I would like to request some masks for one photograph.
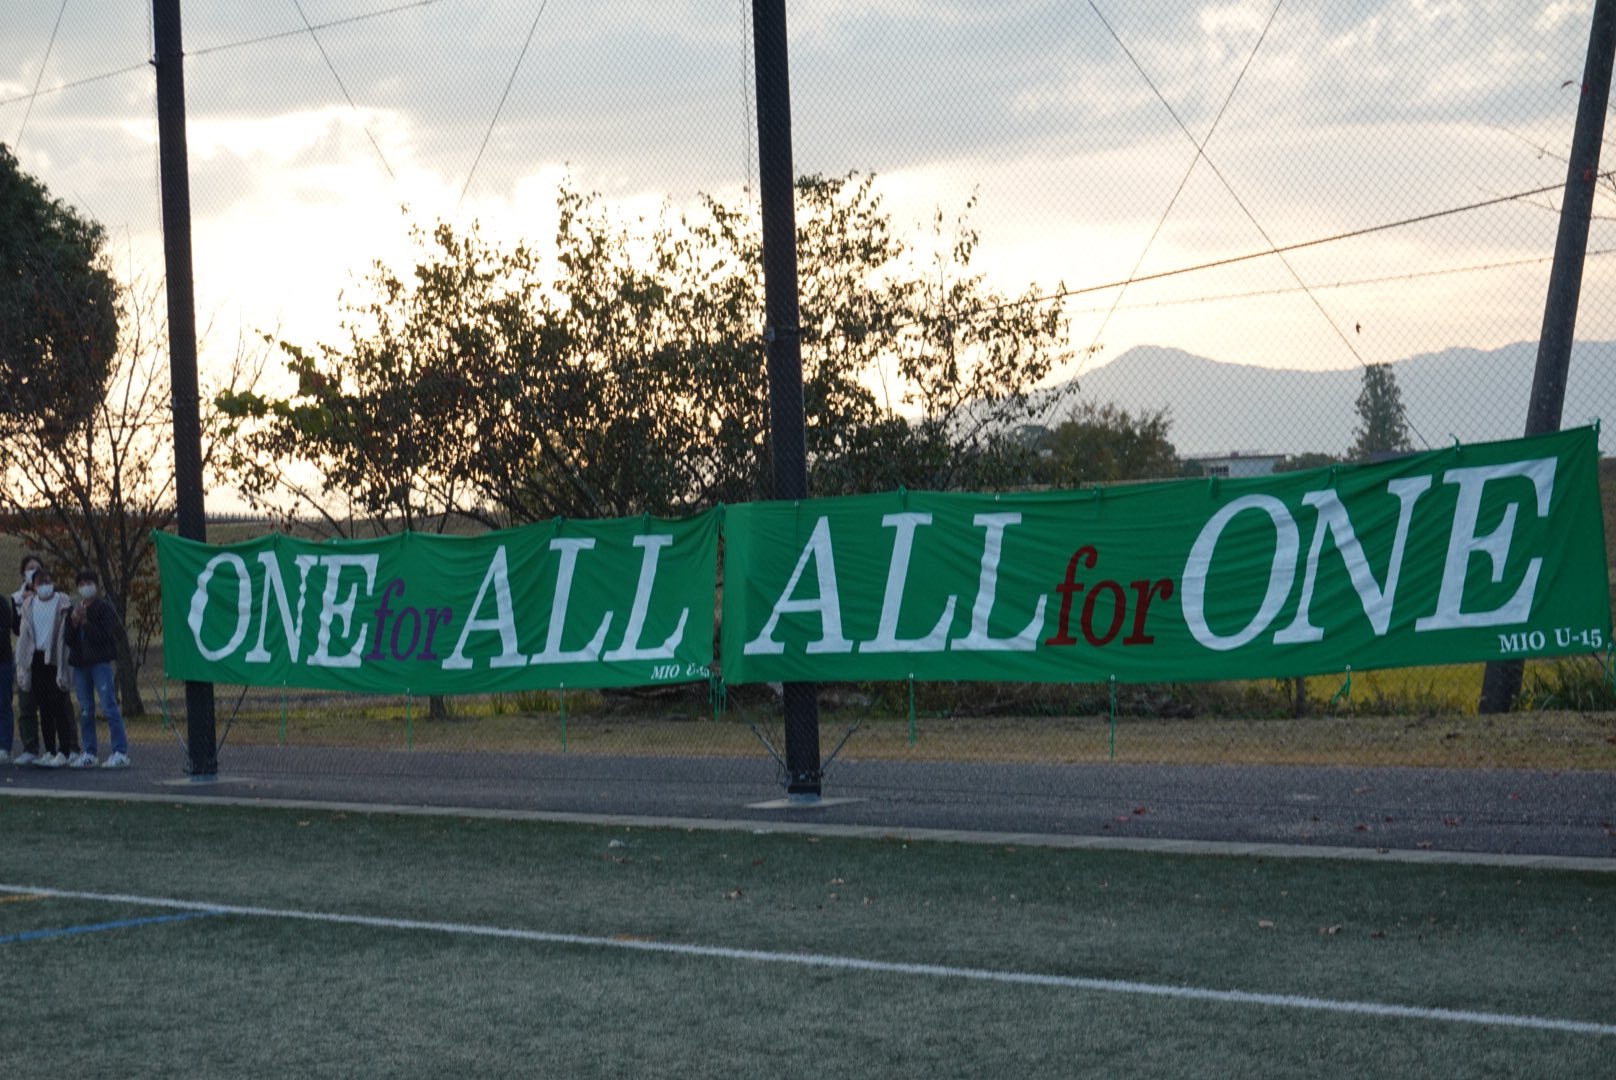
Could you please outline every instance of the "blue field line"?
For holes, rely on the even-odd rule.
[[[72,936],[156,924],[184,921],[224,914],[224,911],[198,910],[171,914],[113,921],[67,927],[27,931],[12,935],[0,936],[0,945],[34,941],[60,937]]]

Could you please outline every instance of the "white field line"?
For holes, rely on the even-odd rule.
[[[1581,1021],[1560,1018],[1412,1006],[1070,976],[864,959],[855,957],[658,942],[631,938],[594,936],[457,923],[212,903],[136,895],[65,890],[0,883],[0,894],[26,894],[41,897],[95,901],[247,917],[296,920],[384,929],[426,932],[658,954],[882,974],[891,974],[1221,1003],[1297,1009],[1339,1014],[1458,1023],[1616,1037],[1616,1024]]]

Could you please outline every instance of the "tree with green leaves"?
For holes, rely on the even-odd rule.
[[[1177,477],[1181,469],[1176,450],[1169,438],[1171,422],[1167,409],[1141,412],[1137,417],[1112,403],[1084,402],[1072,409],[1061,423],[1051,430],[1038,429],[1030,433],[1039,457],[1036,475],[1042,482],[1059,487],[1074,487],[1087,484]]]
[[[218,403],[234,419],[238,486],[263,505],[321,514],[332,531],[444,528],[459,518],[489,526],[567,516],[674,514],[767,494],[769,443],[760,239],[754,215],[710,196],[691,214],[623,222],[597,197],[562,189],[552,267],[525,243],[507,250],[445,224],[414,233],[420,260],[408,273],[374,266],[365,296],[345,308],[342,341],[313,348],[282,343],[296,387],[285,397],[226,395]],[[1018,297],[1002,295],[969,267],[979,238],[967,222],[934,217],[929,233],[913,242],[898,235],[869,175],[799,180],[798,243],[806,435],[811,487],[818,494],[910,487],[953,488],[1020,482],[1026,453],[1009,436],[1038,382],[1067,356],[1062,306],[1039,302],[1035,285]]]
[[[1349,460],[1369,460],[1384,456],[1408,452],[1413,449],[1409,436],[1408,424],[1394,372],[1389,364],[1373,364],[1364,366],[1362,386],[1356,405],[1359,422],[1354,432],[1354,442],[1346,454]]]
[[[106,229],[54,197],[38,179],[23,171],[11,150],[0,143],[0,423],[7,434],[26,428],[42,429],[53,439],[67,438],[79,425],[107,381],[118,343],[118,292],[105,251]]]
[[[75,392],[71,408],[62,411],[79,417],[64,436],[43,424],[21,424],[8,440],[15,466],[0,474],[0,508],[8,528],[67,580],[81,567],[95,570],[125,632],[117,643],[119,696],[124,714],[137,717],[146,711],[137,679],[149,645],[160,634],[161,606],[152,531],[171,528],[176,514],[166,308],[161,283],[137,282],[120,290],[120,340],[103,387],[85,386]],[[253,385],[262,360],[239,349],[225,376],[224,389]],[[212,472],[218,445],[217,410],[204,409],[204,466]]]
[[[121,286],[111,271],[104,227],[53,197],[39,180],[23,172],[9,149],[0,144],[0,421],[7,446],[7,468],[0,472],[0,508],[6,528],[68,580],[79,568],[95,569],[125,631],[117,642],[119,693],[125,715],[144,714],[137,675],[161,621],[152,531],[172,524],[175,504],[165,306],[160,283]],[[255,375],[240,351],[225,386],[252,385]],[[210,414],[204,429],[217,430]]]

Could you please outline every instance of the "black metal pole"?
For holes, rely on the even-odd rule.
[[[1596,0],[1565,186],[1525,432],[1529,436],[1559,430],[1578,309],[1594,195],[1599,179],[1600,152],[1611,85],[1613,60],[1616,56],[1616,0]],[[1485,670],[1479,709],[1482,713],[1501,713],[1513,707],[1521,689],[1524,664],[1519,660],[1489,662]]]
[[[178,535],[203,542],[207,537],[201,459],[199,401],[193,283],[180,0],[153,0],[153,13],[161,191],[169,333]],[[193,778],[211,778],[217,775],[217,747],[213,684],[189,681],[185,685],[189,771]]]
[[[787,37],[784,0],[752,0],[758,122],[759,175],[766,312],[766,333],[774,498],[795,500],[807,497],[807,484],[800,337]],[[784,724],[788,794],[806,799],[819,797],[822,780],[816,684],[789,683],[784,686]]]

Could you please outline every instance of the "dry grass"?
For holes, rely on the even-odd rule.
[[[1339,712],[1302,717],[1170,717],[1088,712],[1069,715],[935,715],[918,709],[914,718],[856,704],[822,711],[822,751],[827,754],[850,728],[858,727],[844,754],[845,759],[1045,764],[1107,761],[1176,764],[1390,766],[1616,771],[1616,712],[1539,711],[1487,716],[1435,711],[1417,715]],[[284,711],[260,697],[237,707],[234,695],[221,692],[218,704],[221,732],[238,744],[349,747],[502,753],[563,753],[588,756],[755,756],[763,752],[753,725],[780,748],[779,709],[765,699],[734,705],[715,719],[705,705],[609,701],[593,694],[570,694],[565,715],[553,694],[540,710],[465,709],[450,720],[427,719],[423,700],[370,700],[356,708],[339,699],[289,701]],[[177,739],[159,715],[131,722],[131,736],[139,741]]]

